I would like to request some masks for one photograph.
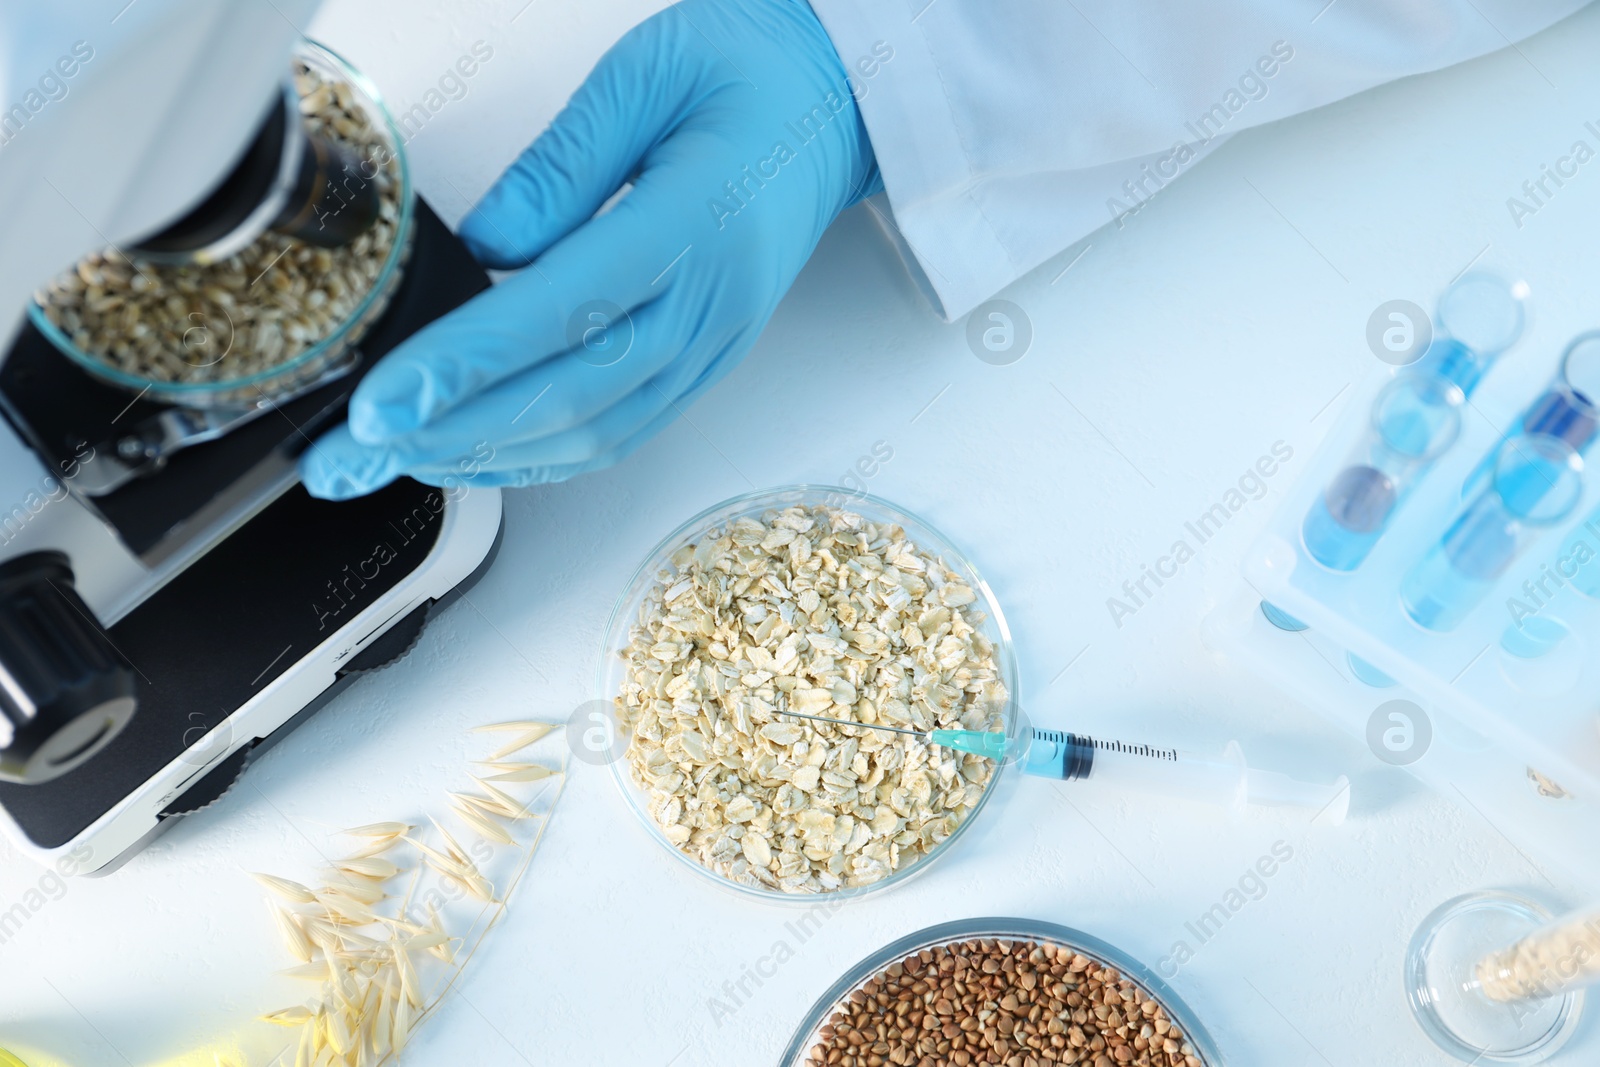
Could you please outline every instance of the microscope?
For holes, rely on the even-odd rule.
[[[503,526],[499,491],[471,484],[478,469],[469,457],[440,488],[403,479],[367,497],[339,503],[311,499],[295,478],[296,457],[342,417],[350,393],[371,364],[415,331],[489,286],[488,276],[409,184],[402,138],[369,83],[340,58],[303,38],[316,0],[85,0],[72,5],[14,5],[0,16],[0,194],[12,209],[0,237],[0,828],[19,851],[45,864],[70,851],[82,872],[109,873],[178,820],[218,800],[257,757],[358,675],[389,663],[410,649],[431,612],[461,593],[491,562]],[[225,358],[210,384],[172,384],[118,370],[82,350],[83,330],[46,307],[51,279],[80,266],[90,301],[106,302],[94,263],[204,266],[230,262],[268,233],[286,239],[283,248],[340,249],[383,233],[388,257],[361,303],[287,372],[231,378]],[[303,93],[308,72],[339,82],[340,99],[370,116],[382,149],[376,162],[320,128]],[[119,331],[145,333],[129,316]]]

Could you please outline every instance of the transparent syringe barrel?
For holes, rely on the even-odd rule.
[[[1552,922],[1505,949],[1490,954],[1476,965],[1475,975],[1485,996],[1504,1003],[1550,997],[1600,982],[1600,905]]]
[[[1175,798],[1199,801],[1234,808],[1244,804],[1245,770],[1242,760],[1232,761],[1206,758],[1142,745],[1133,746],[1114,742],[1097,742],[1091,771],[1088,777],[1092,780]]]
[[[1135,791],[1234,806],[1243,803],[1246,775],[1243,757],[1233,745],[1220,760],[1180,753],[1175,749],[1094,738],[1059,731],[1034,730],[1024,760],[1025,773],[1064,780],[1087,779]]]

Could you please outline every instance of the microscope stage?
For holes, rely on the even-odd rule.
[[[371,364],[418,329],[489,287],[485,271],[420,198],[415,241],[402,281],[385,312],[362,340],[355,370],[213,440],[176,453],[165,466],[99,496],[72,493],[72,500],[116,533],[105,546],[70,560],[79,577],[116,563],[139,578],[111,615],[106,635],[136,674],[137,709],[128,725],[87,761],[53,780],[28,784],[0,782],[0,830],[41,863],[73,850],[80,870],[106,873],[183,815],[207,805],[226,791],[251,759],[295,727],[355,674],[384,664],[407,651],[431,611],[489,566],[502,517],[500,491],[459,480],[449,492],[404,479],[366,497],[344,502],[315,501],[293,479],[295,459],[316,435],[341,420],[349,395]],[[113,441],[125,428],[162,408],[90,378],[28,324],[22,328],[0,371],[0,409],[46,469],[59,471],[84,445]]]

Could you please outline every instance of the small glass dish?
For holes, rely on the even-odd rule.
[[[994,593],[966,556],[927,522],[880,498],[829,485],[791,485],[740,495],[701,512],[672,531],[650,551],[622,591],[607,625],[598,672],[598,693],[616,732],[616,757],[609,762],[614,779],[627,804],[647,833],[681,864],[718,885],[748,898],[809,907],[821,900],[843,900],[899,885],[920,873],[950,851],[982,812],[1006,769],[1004,762],[996,763],[980,798],[948,836],[919,858],[873,883],[817,892],[792,892],[735,882],[706,866],[671,842],[649,812],[649,794],[634,780],[626,750],[632,740],[611,709],[626,676],[626,665],[618,653],[629,645],[629,630],[638,618],[647,595],[672,569],[671,556],[684,545],[699,541],[707,531],[746,516],[754,517],[796,505],[833,507],[856,513],[871,522],[898,524],[918,550],[939,558],[971,587],[986,618],[976,629],[992,642],[996,667],[1008,694],[1001,714],[1001,728],[1012,738],[1019,727],[1018,676],[1010,633]]]
[[[287,361],[252,374],[204,381],[177,381],[134,375],[77,346],[66,332],[54,322],[36,298],[28,304],[31,323],[61,352],[96,379],[157,402],[191,408],[247,409],[274,406],[352,370],[358,361],[355,346],[384,312],[399,283],[414,237],[414,192],[404,149],[404,138],[373,83],[337,54],[314,41],[304,40],[296,48],[294,58],[331,81],[348,83],[358,104],[382,138],[394,163],[399,199],[393,241],[373,283],[355,307],[328,335]],[[216,329],[201,321],[198,329]]]
[[[1553,914],[1537,902],[1507,892],[1494,890],[1463,894],[1439,906],[1422,921],[1408,946],[1404,967],[1404,986],[1413,1017],[1432,1041],[1455,1058],[1471,1065],[1532,1065],[1555,1056],[1577,1031],[1585,1000],[1584,989],[1563,987],[1571,973],[1545,972],[1552,996],[1501,1002],[1485,996],[1479,966],[1482,960],[1552,926]],[[1576,973],[1586,956],[1566,955],[1560,962]]]
[[[1090,935],[1068,927],[1027,918],[983,917],[944,922],[910,934],[881,948],[852,967],[821,996],[808,1011],[778,1061],[780,1067],[806,1067],[813,1062],[810,1053],[823,1039],[820,1032],[844,1002],[889,966],[917,952],[959,942],[974,940],[1026,941],[1062,947],[1109,966],[1133,982],[1164,1009],[1169,1020],[1176,1024],[1204,1067],[1223,1067],[1224,1062],[1213,1040],[1190,1009],[1162,979],[1142,963],[1113,946]]]

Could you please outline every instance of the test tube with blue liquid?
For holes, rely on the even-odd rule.
[[[1553,558],[1512,592],[1509,604],[1515,606],[1512,619],[1503,630],[1500,645],[1506,652],[1523,660],[1533,660],[1545,657],[1562,645],[1571,632],[1561,618],[1569,618],[1580,602],[1571,600],[1573,594],[1591,601],[1600,600],[1600,508],[1596,508],[1570,530]],[[1575,594],[1565,592],[1569,585]]]
[[[1526,324],[1526,284],[1509,284],[1489,274],[1473,273],[1457,281],[1439,298],[1437,332],[1422,359],[1385,388],[1374,401],[1370,425],[1346,464],[1311,508],[1302,525],[1302,540],[1309,556],[1330,569],[1347,572],[1359,568],[1381,537],[1405,497],[1460,435],[1461,408],[1498,356],[1518,340]]]
[[[1565,540],[1556,561],[1560,574],[1581,594],[1590,599],[1600,599],[1600,508],[1597,508],[1575,527]]]
[[[1436,311],[1437,332],[1421,360],[1414,365],[1415,371],[1437,375],[1455,383],[1469,398],[1495,361],[1522,336],[1527,322],[1526,301],[1529,291],[1525,282],[1508,282],[1492,274],[1473,271],[1452,284],[1440,298]]]
[[[1464,395],[1459,386],[1445,377],[1413,372],[1390,382],[1374,401],[1370,425],[1344,467],[1314,503],[1302,525],[1302,542],[1313,559],[1332,570],[1353,571],[1363,562],[1382,535],[1406,493],[1459,436]]]
[[[1600,433],[1600,330],[1580,335],[1571,342],[1563,354],[1558,372],[1552,381],[1521,416],[1514,432],[1555,436],[1567,441],[1579,455],[1584,455]],[[1491,472],[1494,457],[1492,453],[1469,476],[1463,486],[1463,495],[1471,495],[1481,489]]]
[[[1545,434],[1565,440],[1580,456],[1585,455],[1600,431],[1600,330],[1576,336],[1563,353],[1557,373],[1549,385],[1519,417],[1515,430],[1525,434]],[[1538,589],[1530,581],[1524,590],[1525,604],[1535,605],[1535,612],[1527,617],[1517,617],[1503,629],[1501,648],[1521,660],[1534,660],[1550,655],[1570,633],[1560,620],[1543,614],[1547,600],[1560,591],[1549,583],[1569,583],[1585,597],[1600,598],[1600,565],[1583,566],[1593,555],[1591,544],[1600,512],[1595,513],[1573,533],[1556,557],[1556,565],[1579,563],[1572,573],[1541,574]],[[1492,451],[1466,479],[1462,495],[1469,496],[1480,491],[1492,472],[1495,456]]]
[[[1509,438],[1497,451],[1491,481],[1456,517],[1439,541],[1407,575],[1402,584],[1401,599],[1405,611],[1419,625],[1438,632],[1452,631],[1463,621],[1515,559],[1544,529],[1568,517],[1583,493],[1582,458],[1567,440],[1546,433]]]

